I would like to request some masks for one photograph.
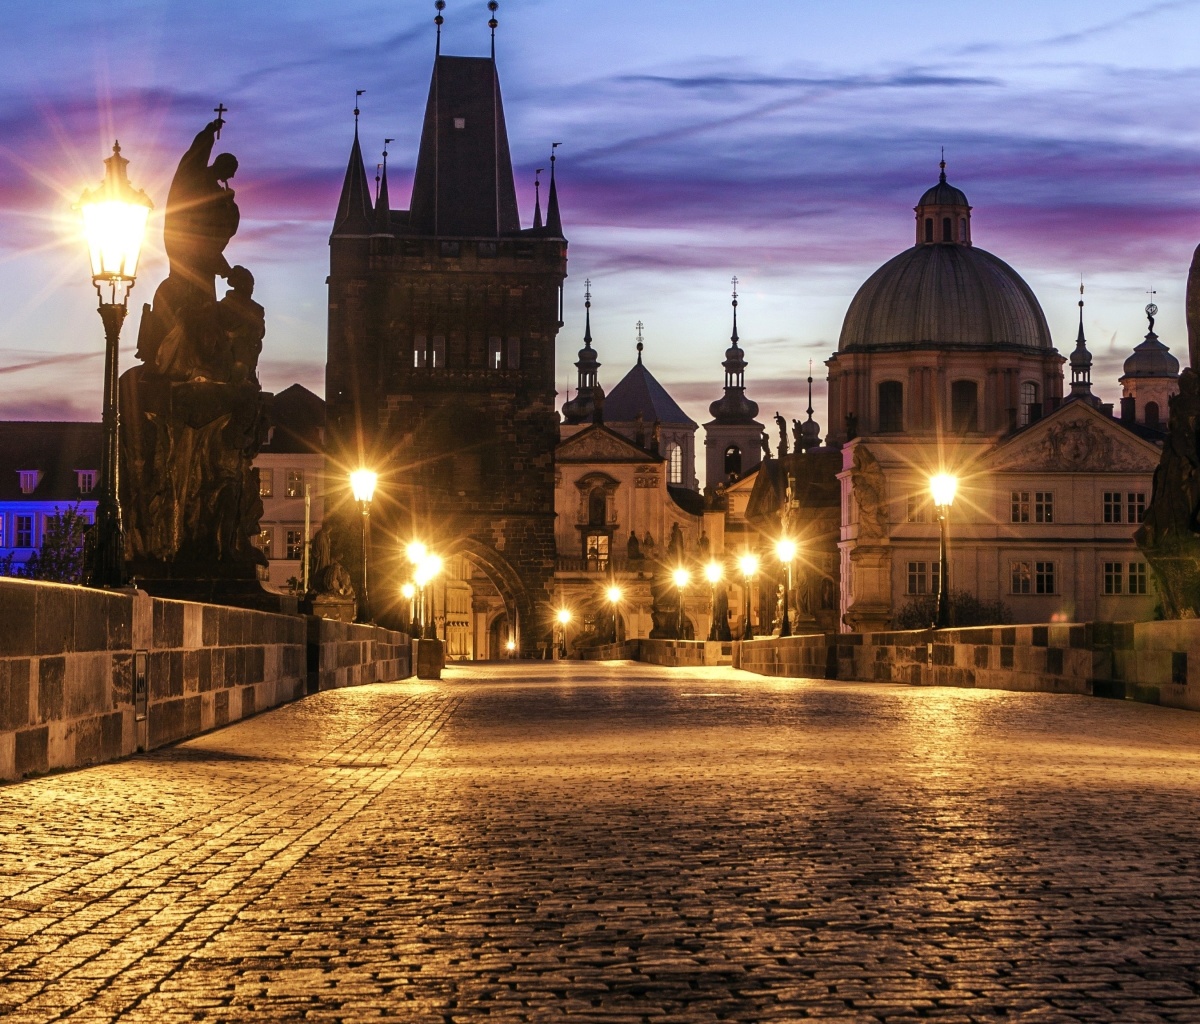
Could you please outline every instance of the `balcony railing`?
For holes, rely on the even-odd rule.
[[[607,574],[611,571],[618,574],[645,572],[650,571],[651,563],[643,559],[631,560],[624,558],[613,559],[577,557],[573,558],[559,557],[557,561],[557,570],[561,572],[576,572],[596,574]]]

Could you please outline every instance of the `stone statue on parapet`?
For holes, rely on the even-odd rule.
[[[135,579],[173,581],[171,593],[187,597],[182,581],[221,580],[255,581],[268,560],[257,547],[262,506],[252,463],[267,435],[266,407],[256,372],[265,333],[265,311],[253,298],[254,277],[244,266],[230,266],[224,253],[239,227],[240,213],[229,181],[237,171],[237,159],[225,152],[208,162],[223,121],[220,117],[203,128],[180,161],[169,190],[164,227],[164,242],[170,272],[143,310],[136,354],[142,362],[121,376],[122,482],[128,556]],[[217,301],[216,279],[228,280],[229,290]],[[197,593],[211,593],[211,588],[197,587]]]
[[[781,459],[789,454],[786,420],[776,411],[774,418],[776,424],[779,432],[779,445],[778,454]]]

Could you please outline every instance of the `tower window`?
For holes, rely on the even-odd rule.
[[[945,242],[953,242],[952,220],[948,217],[944,217],[942,223],[942,240]]]
[[[521,342],[519,337],[507,337],[506,368],[510,370],[516,370],[520,368],[521,362]]]
[[[959,240],[962,244],[967,242],[967,218],[961,216],[959,223],[960,226],[959,231]]]
[[[1027,381],[1020,384],[1020,402],[1019,425],[1023,427],[1028,425],[1040,418],[1040,406],[1038,402],[1038,387],[1036,383]]]
[[[489,348],[488,361],[488,367],[494,370],[498,370],[502,368],[502,338],[494,336],[488,339]]]
[[[670,484],[683,484],[683,452],[681,446],[675,443],[670,443],[667,448],[666,453],[668,461],[668,479]]]
[[[742,453],[740,447],[736,445],[730,445],[725,449],[724,456],[724,473],[727,478],[732,477],[740,476],[742,469]]]
[[[427,361],[427,340],[425,335],[415,335],[413,341],[413,367],[419,369],[425,368]]]
[[[958,380],[951,384],[951,422],[953,430],[959,432],[974,432],[978,430],[978,392],[976,382],[967,380]]]
[[[886,381],[878,384],[878,428],[881,433],[891,433],[903,431],[903,385],[897,381]]]
[[[926,218],[924,224],[924,231],[925,241],[929,243],[933,242],[933,222],[932,218]]]
[[[588,520],[590,526],[605,526],[607,521],[607,498],[603,489],[594,487],[589,496],[589,513]]]
[[[445,341],[444,336],[433,336],[429,364],[430,368],[444,368],[446,364]]]
[[[1158,428],[1160,423],[1159,410],[1158,402],[1147,402],[1144,409],[1145,426],[1154,428]]]

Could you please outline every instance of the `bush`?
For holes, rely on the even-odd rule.
[[[1002,601],[986,602],[965,591],[951,589],[949,593],[949,614],[951,627],[964,627],[1008,624],[1011,620],[1007,607]],[[911,599],[899,609],[893,620],[895,629],[904,630],[928,628],[935,622],[937,615],[937,595],[923,595]]]
[[[56,509],[55,514],[47,516],[41,548],[34,553],[20,570],[23,576],[32,579],[63,583],[82,584],[85,574],[84,535],[91,525],[80,510],[79,505],[75,504],[64,509]]]

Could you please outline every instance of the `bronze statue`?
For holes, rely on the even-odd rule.
[[[777,412],[774,417],[779,433],[779,457],[782,458],[788,455],[788,445],[786,420]]]
[[[639,561],[642,557],[641,545],[637,537],[636,532],[631,531],[629,539],[626,546],[626,553],[628,561]]]
[[[764,460],[765,459],[770,459],[773,455],[768,435],[765,430],[760,433],[760,443]]]

